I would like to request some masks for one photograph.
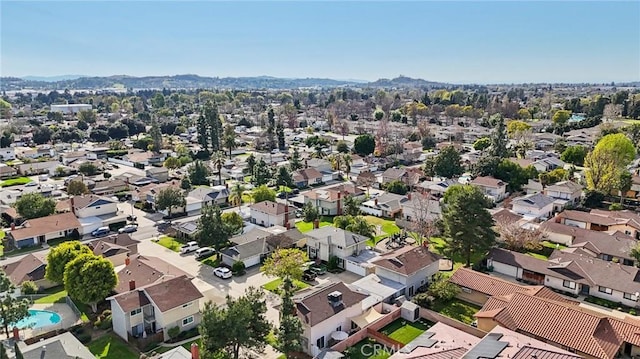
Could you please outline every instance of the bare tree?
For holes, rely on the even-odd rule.
[[[411,205],[413,209],[413,215],[410,220],[409,230],[415,233],[413,237],[419,245],[429,245],[430,238],[437,233],[437,229],[435,225],[435,219],[437,215],[434,212],[438,204],[436,199],[432,198],[430,194],[425,194],[417,192],[411,193]]]
[[[542,247],[542,243],[545,233],[538,228],[526,229],[521,227],[518,223],[511,220],[506,216],[499,216],[496,219],[495,228],[499,235],[499,240],[503,242],[509,250],[513,250],[517,251],[524,250],[540,250]]]

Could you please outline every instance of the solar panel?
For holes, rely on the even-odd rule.
[[[399,352],[407,354],[412,352],[415,348],[421,347],[430,348],[439,341],[430,338],[436,334],[432,332],[425,332],[406,345]]]
[[[483,358],[494,359],[508,346],[509,342],[502,342],[498,340],[503,336],[499,333],[490,333],[462,357],[462,359],[478,359]]]

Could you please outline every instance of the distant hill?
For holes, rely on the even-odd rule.
[[[288,79],[264,76],[256,77],[204,77],[196,75],[188,74],[184,75],[135,77],[123,75],[119,75],[104,77],[83,77],[53,81],[47,81],[40,78],[27,79],[9,78],[0,78],[0,89],[5,90],[35,89],[52,90],[77,89],[101,89],[119,87],[138,89],[160,89],[164,88],[181,89],[220,88],[253,89],[284,89],[306,87],[335,87],[356,85],[356,82],[317,78]]]
[[[393,79],[380,79],[369,83],[368,85],[372,87],[399,88],[411,88],[434,87],[446,87],[451,85],[449,84],[429,81],[421,79],[416,79],[404,76],[402,75]]]
[[[68,80],[72,80],[77,79],[83,77],[87,77],[84,75],[61,75],[57,76],[27,76],[20,78],[26,81],[49,82],[54,82]]]

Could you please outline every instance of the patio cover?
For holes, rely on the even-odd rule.
[[[365,312],[359,316],[357,316],[350,319],[360,328],[364,328],[370,324],[383,317],[384,317],[384,315],[379,313],[372,307]]]

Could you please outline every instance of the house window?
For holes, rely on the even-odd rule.
[[[316,344],[318,348],[324,348],[325,346],[325,339],[323,335],[322,337],[318,338]]]
[[[623,294],[623,298],[629,300],[636,301],[637,299],[634,294],[624,292],[626,293]]]
[[[192,305],[193,303],[194,302],[189,302],[184,304],[183,303],[182,308],[186,308]]]
[[[611,295],[612,293],[612,289],[610,288],[599,286],[598,291],[599,289],[599,292],[605,293]]]
[[[336,331],[342,331],[342,330],[341,326],[340,326],[336,328]]]
[[[338,249],[342,250],[344,248],[341,246],[337,246],[337,250]]]
[[[141,313],[142,309],[140,308],[138,308],[130,312],[130,316],[134,316]]]
[[[182,326],[186,326],[194,322],[194,316],[190,316],[185,318],[182,320]]]
[[[575,289],[576,287],[576,283],[571,281],[565,280],[563,280],[563,287],[571,289]]]

